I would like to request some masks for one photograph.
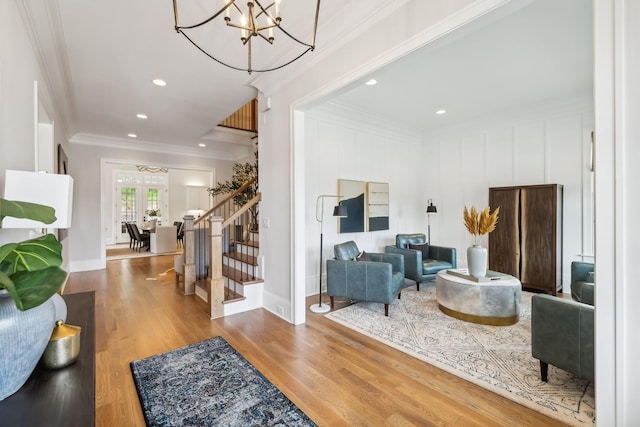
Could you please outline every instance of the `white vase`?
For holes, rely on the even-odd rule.
[[[467,255],[468,271],[470,276],[478,278],[486,277],[487,267],[487,249],[480,245],[474,245],[467,248]]]

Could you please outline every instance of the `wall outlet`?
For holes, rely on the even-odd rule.
[[[270,219],[269,217],[265,217],[263,218],[262,219],[262,227],[265,228],[270,228]]]
[[[284,316],[284,310],[283,306],[279,305],[275,308],[277,309],[277,313],[282,316]]]

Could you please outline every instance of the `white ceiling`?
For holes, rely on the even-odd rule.
[[[251,152],[251,143],[237,135],[216,132],[215,125],[257,95],[251,83],[259,75],[228,69],[207,58],[174,30],[173,8],[170,1],[132,0],[89,1],[83,0],[59,0],[54,3],[22,0],[43,49],[50,43],[43,26],[54,26],[50,33],[58,36],[58,44],[53,46],[63,77],[51,79],[59,85],[53,91],[69,98],[70,134],[99,135],[111,144],[153,143],[214,157],[234,159]],[[379,83],[372,87],[362,86],[365,78],[339,91],[332,100],[351,108],[419,128],[427,128],[465,121],[484,115],[559,98],[591,98],[592,78],[591,2],[583,0],[525,0],[522,7],[504,18],[498,12],[426,46],[371,74]],[[338,42],[352,24],[348,17],[357,15],[363,20],[390,5],[384,0],[321,0],[317,50]],[[306,21],[310,10],[314,13],[315,1],[303,3],[285,0],[282,7],[283,24]],[[223,53],[238,52],[240,42],[234,37],[217,46]],[[195,21],[195,8],[180,15],[182,25]],[[270,58],[279,59],[290,52],[278,50],[278,46],[269,46]],[[150,82],[157,77],[167,80],[166,88],[157,87]],[[305,40],[305,31],[293,24],[291,30]],[[440,107],[449,111],[444,117],[433,114]],[[149,115],[147,121],[136,118],[138,113]],[[42,19],[42,8],[47,8],[48,19]],[[297,11],[301,4],[308,4],[310,9]],[[136,141],[127,137],[128,133],[138,134]],[[223,26],[221,30],[227,35],[233,32]],[[297,22],[292,16],[307,15]],[[272,73],[287,73],[290,67]],[[208,145],[203,149],[196,147],[201,142]],[[190,4],[197,0],[179,0]]]
[[[333,98],[332,102],[363,112],[423,130],[430,130],[551,103],[592,100],[593,78],[592,6],[589,0],[537,0],[506,16],[501,16],[499,12],[483,17],[476,22],[408,55],[354,83]],[[374,86],[365,86],[364,82],[374,77],[378,83]],[[440,108],[448,112],[442,116],[434,114]]]

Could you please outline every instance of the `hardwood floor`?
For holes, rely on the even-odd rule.
[[[555,426],[563,424],[463,380],[313,313],[308,312],[306,324],[295,326],[262,309],[215,320],[208,320],[203,305],[197,297],[180,295],[174,286],[173,258],[169,256],[108,261],[106,270],[70,274],[64,294],[93,290],[96,294],[96,426],[145,426],[129,365],[132,361],[220,335],[226,340],[320,426],[453,426]],[[309,299],[309,303],[317,301],[317,296]]]

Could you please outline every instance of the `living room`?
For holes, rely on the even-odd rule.
[[[311,232],[307,238],[301,235],[301,230],[305,230],[311,215],[301,213],[312,210],[313,203],[310,204],[308,198],[314,199],[317,193],[309,191],[306,187],[298,187],[304,175],[304,164],[299,156],[303,156],[304,152],[291,148],[289,135],[290,129],[290,106],[305,106],[305,99],[311,92],[318,98],[331,92],[335,88],[343,86],[346,81],[351,81],[356,77],[364,76],[374,68],[373,59],[383,62],[391,58],[389,53],[386,58],[378,58],[379,52],[385,52],[410,37],[406,34],[392,38],[367,49],[351,49],[356,53],[351,57],[343,53],[340,57],[344,63],[322,63],[322,71],[318,70],[308,75],[308,81],[299,80],[292,82],[293,89],[283,93],[278,93],[275,88],[283,83],[276,81],[278,77],[265,76],[255,85],[272,98],[274,108],[268,113],[267,122],[261,130],[262,142],[269,141],[269,150],[261,150],[261,163],[264,174],[261,178],[261,188],[266,198],[261,208],[262,214],[271,219],[271,228],[264,230],[265,253],[278,253],[287,255],[268,260],[270,276],[267,280],[271,283],[269,294],[265,301],[269,309],[274,310],[277,305],[283,304],[288,308],[285,316],[296,324],[304,321],[305,295],[315,288],[308,283],[314,283],[318,272],[309,271],[306,265],[314,265],[312,261],[317,259],[316,231]],[[432,238],[439,243],[451,242],[458,247],[466,247],[464,231],[460,225],[461,207],[464,203],[481,205],[485,199],[481,197],[466,199],[468,192],[465,188],[463,194],[446,192],[441,189],[444,178],[459,178],[461,167],[450,175],[444,175],[442,171],[449,172],[448,165],[444,169],[440,160],[448,161],[460,151],[432,160],[430,155],[433,151],[425,149],[424,157],[428,168],[440,171],[438,181],[421,188],[415,193],[408,190],[417,183],[424,183],[424,176],[416,174],[418,179],[405,181],[408,187],[401,186],[402,182],[395,182],[391,191],[404,203],[410,200],[413,206],[400,212],[399,201],[392,203],[392,209],[399,209],[394,214],[398,221],[405,221],[401,230],[399,222],[396,231],[407,231],[407,227],[424,229],[426,220],[424,213],[426,199],[432,198],[439,206],[439,211],[446,212],[450,220],[445,222],[441,215],[435,217],[432,226]],[[32,83],[33,79],[41,79],[42,75],[33,58],[25,77],[18,77],[15,72],[9,69],[7,64],[14,62],[15,56],[7,56],[3,44],[3,68],[2,72],[3,84],[3,153],[1,163],[3,170],[11,168],[30,169],[33,156],[31,148],[25,150],[23,141],[32,139],[31,101]],[[432,4],[414,5],[419,12],[414,15],[428,17],[420,25],[434,25],[441,18],[459,9],[453,5],[449,11],[438,11],[441,15],[425,13]],[[17,34],[23,34],[21,41],[23,46],[30,44],[20,27],[19,19],[10,21],[7,17],[2,40],[9,40]],[[576,123],[585,111],[576,107],[567,113],[566,117],[569,123],[565,128],[581,135],[580,143],[584,144],[585,129],[576,127]],[[69,233],[72,240],[98,236],[101,232],[88,222]],[[322,178],[323,185],[328,185],[329,192],[335,192],[336,178],[350,178],[341,174],[356,172],[345,170],[338,170]],[[543,169],[547,163],[538,157],[534,173],[525,168],[528,178],[533,178],[537,181],[548,178]],[[539,137],[541,123],[545,120],[552,120],[564,116],[561,108],[540,119],[531,131]],[[611,311],[606,318],[611,318],[616,306],[612,291],[601,296],[602,305],[611,304]],[[614,176],[612,168],[605,165],[600,168],[600,182],[612,181]],[[603,233],[599,238],[596,230],[596,241],[603,245],[608,242],[601,252],[613,245],[613,237],[605,237],[617,233]],[[94,166],[100,164],[92,159],[88,159],[70,149],[69,153],[72,162],[91,161]],[[288,168],[271,167],[268,165],[282,165],[282,159],[293,158],[292,171]],[[609,146],[601,144],[600,156],[596,163],[609,159],[607,155]],[[89,198],[80,212],[89,212],[97,198]],[[96,194],[96,187],[90,182],[79,180],[88,188],[80,190]],[[280,215],[282,206],[288,206],[293,203],[293,215]],[[307,250],[291,250],[290,241],[294,241],[294,247],[312,248],[315,253],[307,256]],[[602,274],[612,274],[613,260],[601,269]],[[294,290],[292,284],[307,283],[305,292],[300,289]],[[18,95],[10,97],[5,96],[10,85],[6,82],[11,82],[11,87]],[[616,348],[616,341],[603,341],[605,348]],[[610,197],[611,191],[601,191],[600,196],[604,202]],[[318,93],[319,82],[332,82],[322,89],[326,93]],[[382,246],[382,241],[365,242],[373,248]],[[604,214],[598,216],[599,220],[614,220],[611,215]],[[388,175],[374,179],[394,183]],[[473,157],[468,157],[464,165],[475,165]],[[631,313],[623,312],[624,320],[633,320]],[[498,5],[483,4],[484,12]],[[359,179],[374,180],[373,174],[368,174],[372,176],[358,176]],[[309,263],[300,263],[298,257],[308,257]],[[480,183],[485,190],[493,180]],[[286,191],[281,190],[292,187],[294,192],[293,197]],[[50,99],[45,99],[44,103],[50,106],[56,104]],[[460,21],[449,23],[450,29],[458,26]],[[413,167],[422,169],[425,165],[417,162]],[[302,127],[294,126],[294,134],[301,131]],[[633,291],[625,287],[626,295],[631,296]],[[62,131],[59,135],[61,142],[66,140]],[[554,172],[548,177],[561,177],[555,174],[556,169],[551,168]],[[403,217],[410,211],[414,212],[410,218]],[[585,148],[582,144],[580,148],[581,153],[586,153]],[[387,35],[385,30],[373,33]],[[11,13],[2,15],[15,17],[16,13]],[[455,134],[448,134],[447,138],[456,138]],[[479,153],[487,159],[491,158],[483,152]],[[609,330],[612,323],[608,323],[604,327]],[[615,206],[615,203],[604,203],[604,205]],[[321,72],[326,74],[322,78],[318,76]],[[607,380],[603,379],[602,385],[606,386]],[[606,137],[600,143],[606,145]],[[596,108],[596,123],[599,116]],[[633,202],[633,197],[624,199]],[[635,341],[628,339],[627,345]],[[424,137],[417,135],[417,141]],[[13,105],[10,110],[6,105]],[[293,147],[300,147],[294,142]],[[607,334],[613,339],[614,334]],[[495,159],[505,160],[501,157]],[[482,12],[476,11],[476,15]]]

